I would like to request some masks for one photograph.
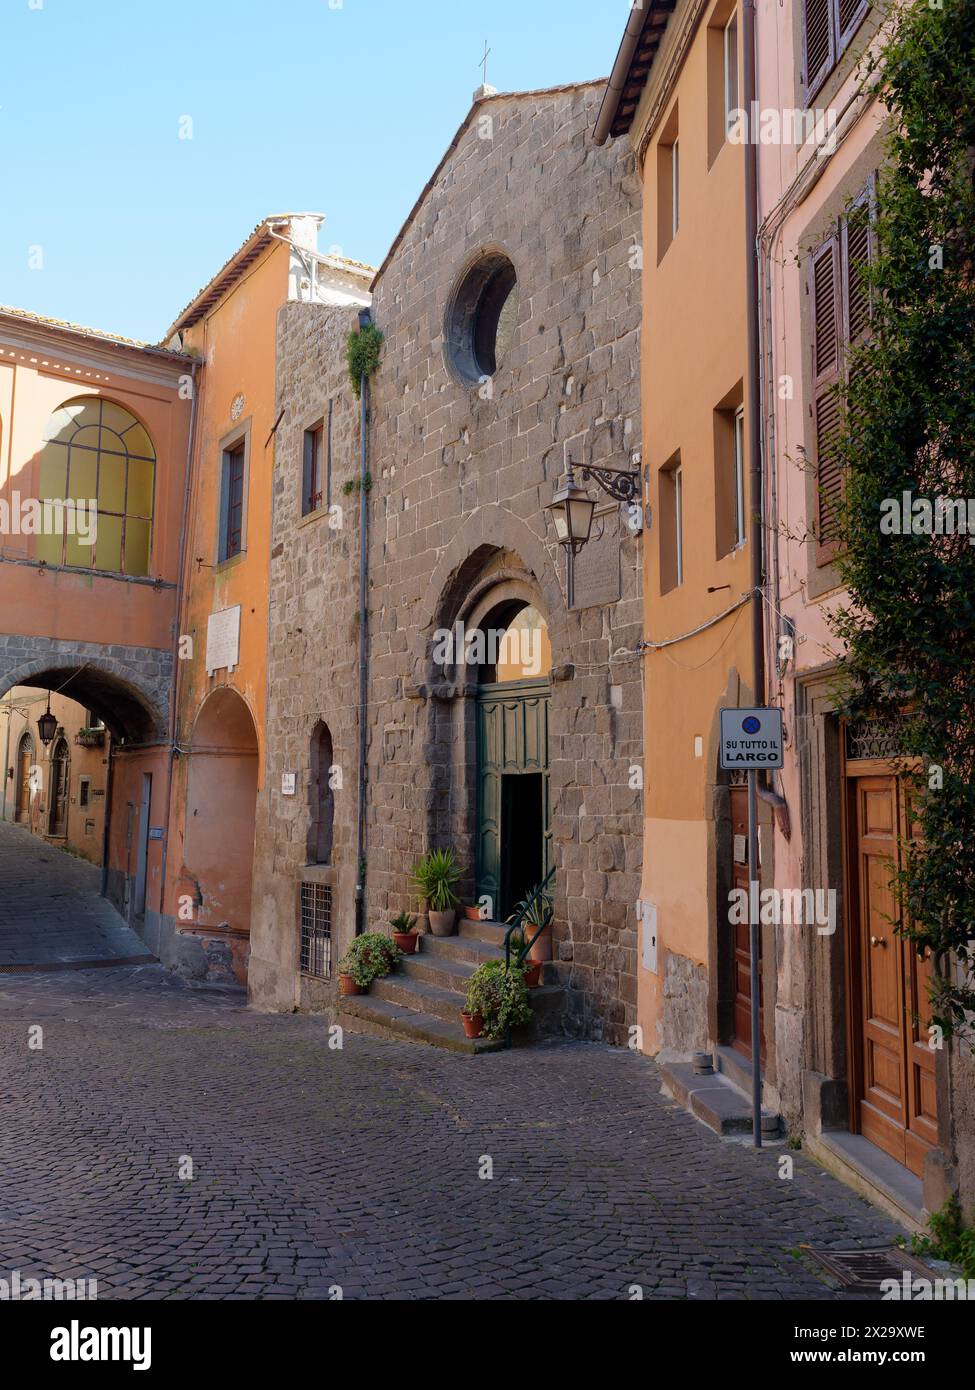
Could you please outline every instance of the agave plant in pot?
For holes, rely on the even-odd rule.
[[[544,891],[542,884],[532,889],[526,898],[516,904],[515,910],[507,921],[519,920],[523,928],[525,939],[531,943],[528,959],[533,962],[544,963],[552,959],[551,924],[554,913],[553,897]]]
[[[366,933],[353,939],[339,965],[339,976],[340,992],[344,995],[354,995],[366,992],[373,981],[390,973],[400,959],[400,951],[394,942],[383,933]]]
[[[520,972],[506,968],[503,960],[488,960],[479,965],[470,977],[466,992],[466,1007],[462,1014],[465,1033],[470,1037],[486,1036],[493,1039],[502,1039],[509,1029],[528,1023],[531,1019],[532,1012],[524,979]]]
[[[412,871],[412,882],[417,891],[426,899],[431,933],[437,936],[449,936],[454,928],[459,897],[454,889],[462,874],[451,849],[430,851],[419,860]]]
[[[416,929],[417,916],[400,911],[390,922],[393,932],[393,939],[398,949],[405,954],[411,954],[416,953],[419,935]]]

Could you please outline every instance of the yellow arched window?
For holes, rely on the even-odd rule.
[[[56,528],[38,537],[37,557],[51,563],[140,576],[150,574],[155,466],[155,451],[146,429],[123,407],[98,397],[84,397],[67,402],[52,414],[45,431],[41,457],[40,500],[74,503],[55,514]],[[95,524],[91,524],[88,507],[94,512]]]

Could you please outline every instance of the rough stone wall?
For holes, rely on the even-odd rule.
[[[275,439],[270,587],[266,777],[257,803],[249,981],[251,997],[260,1006],[277,1008],[328,1001],[329,990],[317,1001],[312,983],[298,981],[300,883],[304,880],[330,884],[333,898],[333,964],[353,933],[357,778],[358,620],[358,492],[343,493],[343,485],[359,476],[359,408],[345,369],[345,338],[358,321],[354,309],[291,302],[280,308],[277,326],[277,412],[284,411]],[[312,781],[312,737],[319,722],[325,722],[332,737],[333,765],[341,771],[342,786],[335,790],[334,834],[329,865],[308,867],[309,793]],[[302,517],[303,432],[326,418],[332,400],[332,503],[342,510],[330,519],[325,507],[310,517]],[[295,795],[281,791],[284,773],[296,773]]]
[[[640,446],[639,385],[640,276],[630,265],[639,234],[640,186],[630,157],[618,144],[598,150],[589,137],[603,87],[595,84],[549,93],[499,97],[479,104],[374,287],[374,319],[385,335],[384,354],[372,388],[371,693],[368,894],[371,911],[406,906],[408,867],[429,845],[455,842],[472,870],[472,692],[439,688],[430,653],[434,629],[451,622],[492,565],[499,579],[521,572],[539,597],[552,637],[555,670],[550,727],[552,819],[556,873],[555,972],[568,990],[568,1027],[575,1033],[622,1043],[636,1017],[636,914],[643,829],[641,791],[630,786],[642,749],[641,660],[609,660],[614,652],[634,648],[643,634],[639,542],[610,510],[602,554],[621,567],[620,602],[567,612],[564,565],[544,509],[564,468],[568,440],[575,459],[626,469]],[[489,391],[461,385],[444,360],[445,315],[459,276],[485,246],[504,250],[518,273],[518,312],[510,347]]]
[[[495,98],[477,107],[375,284],[373,316],[386,341],[370,390],[369,685],[366,927],[380,928],[391,912],[412,906],[408,870],[428,847],[455,844],[473,889],[475,806],[474,683],[462,674],[452,680],[432,660],[434,632],[468,612],[495,585],[534,598],[548,621],[554,662],[549,736],[556,909],[554,963],[546,969],[565,986],[570,1032],[623,1044],[635,1019],[638,892],[643,828],[641,791],[642,681],[640,656],[626,658],[642,637],[640,542],[612,503],[593,529],[605,531],[579,562],[581,597],[592,596],[592,560],[620,569],[618,601],[567,611],[564,562],[545,511],[573,440],[573,459],[627,470],[640,448],[639,385],[640,284],[631,260],[639,235],[640,186],[630,157],[618,146],[595,149],[589,135],[603,88],[596,84],[529,96]],[[357,473],[357,405],[345,377],[344,340],[355,314],[298,304],[281,310],[278,334],[278,408],[285,411],[276,439],[271,579],[267,780],[258,808],[250,987],[253,1002],[274,1009],[328,1004],[331,993],[298,976],[298,883],[306,875],[334,884],[333,963],[354,931],[358,497],[345,497],[344,527],[299,523],[302,431],[335,392],[333,455],[338,482]],[[444,318],[459,275],[484,246],[505,251],[518,273],[518,312],[507,354],[489,389],[461,384],[444,359]],[[311,731],[319,718],[328,724],[345,786],[336,796],[334,849],[330,869],[304,869]],[[281,773],[297,772],[297,796],[281,794]]]

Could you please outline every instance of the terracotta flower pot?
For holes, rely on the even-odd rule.
[[[540,935],[530,948],[528,959],[534,963],[544,963],[552,960],[552,950],[551,927],[544,929]],[[535,929],[528,929],[525,934],[530,937]]]
[[[430,929],[433,935],[441,937],[452,935],[456,920],[456,909],[450,909],[449,911],[439,912],[431,909],[428,914]]]
[[[480,1036],[483,1028],[483,1017],[480,1013],[472,1014],[462,1011],[462,1018],[465,1034],[468,1038],[476,1038]]]
[[[356,982],[352,976],[344,973],[340,973],[339,977],[340,995],[347,996],[358,995],[366,992]]]
[[[482,911],[479,906],[465,905],[463,910],[465,919],[469,921],[478,921],[482,920]]]
[[[538,961],[533,961],[526,964],[524,968],[524,977],[526,988],[530,990],[539,987],[542,967],[542,962]]]
[[[416,953],[418,944],[418,933],[414,932],[403,932],[393,931],[393,939],[397,947],[405,954],[411,954]]]

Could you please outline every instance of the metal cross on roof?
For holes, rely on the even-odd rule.
[[[487,61],[489,56],[492,51],[488,46],[487,40],[485,40],[485,51],[480,64],[483,68],[483,81],[484,85],[487,85]]]

